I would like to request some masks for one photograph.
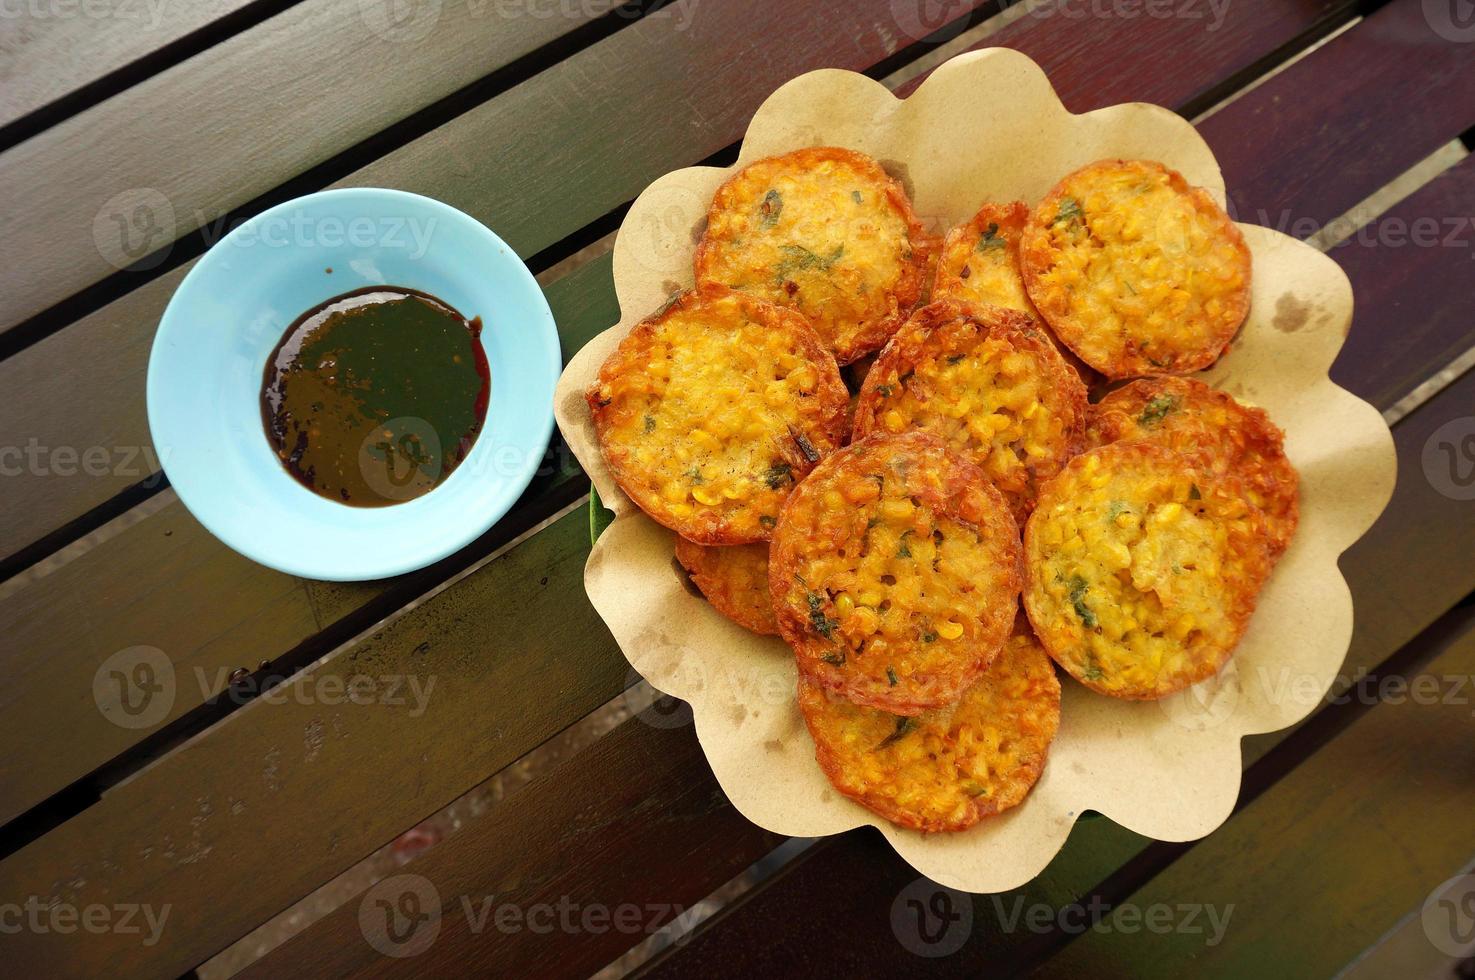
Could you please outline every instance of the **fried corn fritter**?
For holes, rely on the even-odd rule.
[[[1188,186],[1181,175],[1155,162],[1108,160],[1089,165],[1064,178],[1040,203],[1026,228],[1021,246],[1021,264],[1028,295],[1055,334],[1088,365],[1110,378],[1191,372],[1207,367],[1217,359],[1243,323],[1249,307],[1251,258],[1243,237],[1223,209],[1203,190]]]
[[[915,716],[898,716],[878,709],[862,707],[826,693],[820,685],[800,675],[799,704],[815,743],[818,762],[833,785],[842,793],[896,824],[927,832],[964,830],[984,818],[1020,804],[1041,775],[1060,718],[1060,686],[1050,661],[1020,615],[1019,624],[996,659],[956,703]]]
[[[1078,455],[1045,488],[1024,533],[1027,577],[1024,599],[1029,618],[1046,651],[1077,680],[1100,693],[1127,699],[1158,699],[1209,677],[1221,668],[1242,636],[1270,567],[1261,516],[1245,501],[1243,488],[1233,477],[1217,477],[1188,457],[1148,443],[1119,442]]]
[[[916,312],[890,343],[867,376],[854,417],[855,439],[875,431],[897,433],[913,428],[924,428],[978,464],[1007,500],[1020,524],[1033,508],[1040,484],[1054,476],[1077,449],[1085,427],[1087,391],[1033,318],[1022,312],[995,306],[968,307],[954,300],[936,301]]]
[[[936,269],[930,301],[952,299],[971,305],[994,305],[1027,313],[1037,321],[1037,327],[1051,340],[1066,362],[1086,384],[1092,383],[1100,377],[1053,335],[1028,298],[1019,262],[1019,244],[1030,214],[1029,208],[1022,201],[1006,204],[985,204],[969,222],[955,228],[947,234]]]
[[[652,518],[696,543],[711,545],[752,543],[770,538],[781,505],[796,483],[844,439],[848,396],[834,360],[805,321],[797,314],[744,294],[709,286],[680,296],[665,309],[635,327],[602,367],[597,382],[586,395],[603,455],[620,487]]]
[[[739,625],[753,632],[766,635],[777,635],[779,631],[773,611],[768,578],[769,546],[765,543],[720,547],[698,545],[678,536],[675,547],[676,558],[687,571],[692,581],[716,610]]]
[[[1242,481],[1249,500],[1263,515],[1271,557],[1278,558],[1289,544],[1298,522],[1298,475],[1283,451],[1283,433],[1262,409],[1243,405],[1227,394],[1192,378],[1156,378],[1137,380],[1109,394],[1090,412],[1089,437],[1094,446],[1116,441],[1146,441],[1196,457],[1199,463],[1220,477],[1230,473]]]
[[[1035,309],[1026,292],[1019,264],[1019,244],[1030,213],[1027,205],[1021,201],[1005,204],[985,204],[970,221],[949,231],[942,246],[931,296],[933,300],[954,299],[971,304],[988,304],[1035,314]]]
[[[800,670],[832,695],[901,715],[947,705],[977,678],[995,656],[1010,631],[1022,578],[1018,529],[1004,499],[977,467],[927,432],[915,431],[896,436],[880,434],[863,439],[825,459],[795,490],[779,518],[770,556],[770,584],[780,632],[796,653]]]
[[[716,192],[695,261],[697,281],[722,283],[794,309],[806,316],[842,365],[880,348],[901,324],[921,296],[931,244],[917,220],[904,190],[870,157],[848,150],[821,146],[754,162],[733,176]]]

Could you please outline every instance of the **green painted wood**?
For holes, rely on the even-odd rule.
[[[498,976],[587,978],[636,943],[707,896],[691,887],[696,882],[725,881],[745,870],[745,855],[775,847],[781,839],[748,823],[728,805],[689,728],[661,728],[632,719],[403,869],[431,883],[438,900],[439,925],[432,945],[414,958],[414,969],[423,976],[483,975],[492,963]],[[367,941],[358,921],[363,900],[354,900],[249,969],[243,977],[393,975],[400,966]],[[497,924],[498,907],[510,908],[501,927]]]
[[[1198,978],[1262,975],[1333,976],[1475,857],[1469,830],[1475,795],[1475,630],[1465,633],[1387,702],[1374,708],[1213,835],[1134,893],[1097,928],[1080,935],[1035,975],[1062,978],[1088,976],[1179,977],[1188,969]],[[1192,931],[1182,904],[1215,909],[1223,932]],[[1155,935],[1144,928],[1146,914],[1155,914],[1171,927]],[[1174,914],[1147,911],[1168,907]]]
[[[906,36],[878,29],[895,17],[888,1],[850,7],[845,29],[828,31],[825,44],[775,46],[737,72],[713,40],[782,15],[770,5],[748,0],[705,11],[701,21],[680,19],[677,9],[650,17],[354,175],[348,183],[399,186],[440,197],[493,224],[525,256],[578,228],[576,224],[622,203],[662,170],[661,153],[675,165],[694,162],[739,136],[749,110],[790,74],[828,62],[865,69],[904,46]],[[218,676],[220,669],[240,666],[239,650],[254,649],[256,660],[270,659],[384,592],[384,583],[293,586],[285,576],[240,574],[240,558],[198,529],[175,538],[150,529],[156,514],[83,557],[64,578],[43,578],[28,588],[27,644],[7,653],[17,665],[42,660],[74,680],[45,688],[0,730],[33,731],[37,717],[79,725],[79,737],[65,753],[14,759],[24,777],[0,786],[0,819],[9,818],[89,772],[150,729],[119,733],[80,696],[105,657],[119,649],[147,643]],[[143,381],[154,318],[180,274],[175,272],[0,365],[0,387],[19,411],[0,417],[0,445],[72,446],[82,454],[98,446],[114,461],[146,459]],[[0,508],[0,551],[12,550],[148,472],[90,475],[70,467],[49,477],[27,473],[4,482],[7,506]],[[607,255],[591,261],[547,288],[566,357],[618,318]],[[549,470],[524,497],[528,505],[507,520],[537,521],[563,502],[579,471],[570,454],[556,443]],[[52,587],[108,595],[129,615],[114,615],[111,606],[61,630],[53,621],[66,607],[46,601]],[[685,81],[651,89],[636,100],[603,84],[609,77],[674,71],[666,62],[683,50]],[[228,609],[249,600],[266,605],[285,593],[296,597],[288,614],[272,618],[274,633],[252,636]],[[538,167],[510,153],[469,166],[469,155],[492,143],[494,133],[541,132],[523,151],[557,157]],[[650,135],[620,168],[608,167],[608,154],[595,149],[622,120]],[[175,594],[188,595],[199,623],[231,623],[229,637],[205,637],[202,629],[139,629],[137,623],[162,623],[178,615]],[[152,563],[193,569],[172,594],[127,570]],[[207,569],[234,584],[253,583],[253,590],[214,594],[195,588]],[[703,137],[693,144],[690,128],[657,129],[677,100]],[[84,443],[69,441],[65,429],[80,413],[103,426]],[[576,180],[582,192],[570,195],[567,179],[546,180],[547,173],[571,174],[597,161],[603,177]],[[169,717],[177,716],[213,692],[192,684]],[[841,0],[806,8],[806,17],[836,16]],[[720,89],[695,84],[703,67],[721,75]],[[86,630],[86,643],[50,642]],[[90,351],[106,343],[113,356],[99,361]],[[566,107],[562,123],[549,116],[549,104]],[[112,397],[125,404],[115,414],[101,408]],[[84,402],[62,393],[85,389],[93,394]]]
[[[325,659],[109,792],[99,803],[0,863],[6,901],[32,895],[73,905],[130,901],[172,907],[163,942],[147,947],[131,935],[22,932],[5,940],[7,966],[22,976],[180,975],[282,909],[620,692],[629,670],[581,590],[588,540],[583,511],[578,509],[359,642]]]
[[[44,107],[250,4],[251,0],[199,0],[185,4],[137,3],[92,4],[90,13],[80,4],[14,4],[0,23],[0,127]]]
[[[233,670],[253,671],[398,586],[397,580],[350,583],[315,582],[275,572],[240,556],[214,539],[177,500],[44,577],[0,600],[0,619],[11,624],[0,659],[15,682],[0,689],[0,741],[12,750],[0,755],[0,823],[8,822],[224,690]],[[154,647],[172,663],[180,682],[166,714],[140,716],[138,727],[122,727],[99,711],[91,692],[96,673],[115,654],[139,646]],[[610,311],[591,301],[593,280],[608,275],[608,262],[589,266],[551,286],[546,292],[559,324],[566,353],[585,343],[590,323],[606,325]],[[581,469],[558,439],[527,496],[536,506],[520,505],[506,520],[537,521],[584,480]],[[54,738],[58,726],[71,733],[65,741]]]
[[[821,66],[866,70],[916,41],[897,26],[892,0],[826,0],[788,9],[758,0],[728,0],[722,3],[677,3],[620,31],[341,180],[336,185],[395,187],[437,197],[486,223],[523,257],[533,256],[631,200],[653,179],[672,169],[696,163],[738,139],[753,111],[774,88],[795,75]],[[6,489],[8,506],[0,509],[0,557],[8,556],[125,490],[152,471],[136,469],[138,459],[168,451],[152,447],[146,420],[143,381],[155,327],[183,269],[149,283],[0,364],[0,389],[7,393],[7,411],[0,415],[0,447],[67,447],[106,454],[97,476],[45,467]],[[22,213],[0,214],[0,231],[18,257],[27,255],[27,240],[15,234],[84,234],[78,255],[46,260],[59,273],[33,276],[28,289],[55,289],[95,246],[91,241],[92,202],[78,233],[53,201],[44,224],[21,224]],[[293,173],[238,154],[227,171],[246,170],[268,183],[247,193],[233,175],[229,186],[250,198]],[[734,59],[728,41],[748,33],[793,39],[794,43],[765,45]],[[87,161],[109,158],[105,147],[91,143],[71,151]],[[950,19],[963,17],[986,0],[970,0],[947,8]],[[24,281],[24,265],[18,261],[5,270],[6,280]],[[151,185],[108,164],[113,179]],[[5,175],[7,155],[0,155],[0,187],[11,183]],[[67,187],[62,175],[52,174],[48,187]],[[31,161],[23,170],[34,177],[43,162]],[[70,396],[77,389],[91,393],[85,402]],[[362,125],[350,111],[342,125]],[[359,98],[374,99],[377,90],[367,87]]]
[[[0,216],[0,239],[8,243],[5,288],[0,294],[0,330],[7,329],[194,230],[454,91],[582,26],[618,4],[619,0],[597,0],[561,6],[555,16],[531,16],[524,7],[489,3],[422,4],[399,13],[389,3],[307,0],[103,102],[0,154],[0,183],[10,204]]]

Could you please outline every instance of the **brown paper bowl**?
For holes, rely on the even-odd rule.
[[[1202,837],[1229,816],[1240,786],[1240,738],[1287,727],[1307,715],[1324,695],[1343,661],[1352,630],[1352,603],[1336,560],[1372,523],[1390,498],[1396,465],[1391,434],[1377,410],[1329,381],[1328,370],[1352,322],[1350,282],[1332,260],[1298,241],[1263,227],[1240,225],[1254,256],[1252,310],[1240,335],[1203,380],[1266,409],[1287,434],[1286,450],[1302,476],[1301,528],[1267,586],[1242,644],[1220,676],[1158,703],[1103,698],[1066,679],[1060,730],[1043,777],[1022,806],[961,833],[928,835],[892,826],[832,790],[815,761],[813,746],[795,703],[795,661],[783,642],[743,632],[686,590],[672,564],[672,534],[647,518],[618,490],[601,458],[582,394],[609,353],[632,326],[692,281],[691,258],[714,189],[736,169],[753,160],[809,145],[837,145],[867,152],[904,177],[919,214],[937,230],[968,219],[984,200],[1036,202],[1063,174],[1106,156],[1160,160],[1224,203],[1224,184],[1212,153],[1187,120],[1157,106],[1128,103],[1077,116],[1065,111],[1039,66],[1011,49],[990,49],[949,60],[904,102],[865,76],[836,70],[810,72],[781,87],[757,110],[734,168],[689,168],[662,176],[638,198],[619,230],[613,266],[622,322],[594,339],[570,362],[557,389],[556,416],[561,432],[617,518],[596,543],[585,570],[587,592],[631,663],[654,687],[691,703],[698,737],[725,793],[749,820],[777,834],[815,836],[875,825],[910,865],[941,884],[978,893],[1005,890],[1027,882],[1048,864],[1083,811],[1096,810],[1142,835],[1175,842]]]

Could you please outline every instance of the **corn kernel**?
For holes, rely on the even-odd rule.
[[[880,509],[883,516],[892,521],[903,522],[910,520],[916,509],[909,499],[885,500],[881,505]]]

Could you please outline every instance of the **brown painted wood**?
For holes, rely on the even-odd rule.
[[[521,815],[474,826],[402,869],[431,881],[445,909],[439,935],[414,964],[434,975],[453,972],[570,977],[587,976],[644,937],[645,930],[616,937],[581,930],[504,934],[491,927],[476,932],[466,918],[459,897],[471,895],[474,904],[487,893],[521,908],[567,895],[580,905],[633,903],[689,908],[779,842],[747,822],[724,800],[689,726],[669,730],[637,719],[628,721],[594,748],[549,775],[510,806]],[[377,976],[394,969],[365,939],[359,925],[360,899],[341,907],[263,959],[248,976]],[[1079,874],[1106,875],[1144,844],[1143,839],[1107,821],[1098,821],[1096,835],[1073,835],[1060,862]],[[865,857],[830,870],[839,877],[824,890],[827,897],[871,890],[876,874],[888,874],[896,859],[879,835],[866,833],[855,838]],[[1053,902],[1069,902],[1070,886],[1047,871],[1034,885]],[[787,922],[769,923],[781,933],[804,930],[794,915],[809,904],[801,899],[787,909]],[[601,799],[613,778],[617,800]],[[503,882],[519,883],[504,892]],[[629,798],[639,801],[629,813]]]
[[[1223,4],[1217,13],[1207,4],[1186,3],[1172,8],[1174,16],[1149,15],[1146,7],[1069,2],[1033,4],[1025,15],[977,45],[1010,47],[1029,55],[1048,73],[1068,110],[1080,112],[1129,101],[1148,101],[1194,115],[1350,18],[1356,6],[1332,0],[1298,0],[1276,3],[1258,3],[1239,11],[1236,3]],[[919,77],[898,89],[905,95],[922,82]],[[1102,51],[1117,52],[1117,59],[1099,57]],[[1059,78],[1068,78],[1072,84],[1062,88]]]
[[[93,4],[94,14],[88,16],[81,4],[16,5],[0,22],[0,126],[6,125],[164,47],[186,35],[250,4],[251,0],[193,0],[187,3],[138,2]]]
[[[430,881],[440,900],[439,929],[432,945],[413,959],[414,970],[421,976],[485,975],[492,964],[497,976],[586,977],[707,896],[706,882],[728,880],[746,868],[745,854],[766,852],[782,840],[749,823],[731,808],[709,769],[691,729],[652,727],[638,718],[629,721],[402,870]],[[242,977],[309,976],[391,976],[404,966],[367,942],[359,923],[361,901],[353,901],[256,964]],[[498,928],[495,907],[511,906],[507,916]]]
[[[523,16],[495,3],[419,5],[404,24],[391,20],[392,5],[308,0],[0,154],[0,181],[11,204],[0,217],[0,236],[9,246],[4,290],[0,296],[0,330],[7,329],[383,129],[422,108],[576,28],[616,5],[619,0],[597,0],[564,6],[559,16]],[[149,223],[130,224],[140,203],[148,209]]]
[[[448,202],[488,224],[523,257],[534,255],[634,198],[649,182],[671,169],[696,163],[738,139],[753,110],[780,83],[809,69],[832,66],[864,71],[916,41],[899,28],[892,0],[827,0],[789,8],[758,0],[692,4],[688,1],[671,5],[577,54],[340,181],[338,185],[386,186],[415,191]],[[0,447],[98,447],[117,464],[136,447],[151,447],[143,399],[147,357],[159,318],[183,271],[146,285],[0,364],[0,386],[10,402],[0,421]],[[0,557],[8,556],[137,482],[143,475],[114,466],[95,476],[29,474],[0,513]],[[227,167],[271,176],[272,184],[297,171],[269,167],[248,155]],[[762,45],[735,56],[732,39],[750,34],[789,38],[795,43]],[[59,236],[42,250],[54,249],[71,228],[51,209],[46,227]],[[961,18],[985,0],[949,6],[949,18]],[[89,144],[85,160],[106,159],[106,148]],[[83,245],[96,257],[88,211]],[[65,276],[36,276],[48,290]],[[86,389],[92,395],[82,404],[67,393]],[[48,186],[66,187],[61,175],[52,173]],[[4,273],[20,279],[19,262]],[[24,238],[10,242],[19,257]],[[0,215],[0,235],[12,218]],[[0,156],[0,185],[4,178],[5,156]],[[106,172],[123,181],[127,170]],[[393,77],[410,70],[397,63]]]
[[[1424,444],[1440,424],[1469,414],[1475,402],[1475,385],[1470,378],[1420,411],[1397,431],[1402,470],[1398,491],[1382,521],[1342,561],[1358,607],[1357,628],[1347,660],[1349,673],[1375,666],[1475,586],[1468,560],[1475,538],[1468,507],[1435,493],[1421,467]],[[1352,242],[1333,252],[1352,274],[1357,296],[1356,325],[1333,375],[1342,383],[1385,408],[1475,341],[1475,309],[1462,286],[1468,276],[1469,246],[1421,248],[1394,245],[1375,236]],[[844,938],[812,949],[796,941],[761,943],[768,959],[744,958],[756,935],[773,931],[800,895],[821,908],[844,897],[849,911],[863,895],[866,913],[885,925],[892,897],[915,876],[892,855],[885,876],[865,890],[849,869],[862,865],[873,872],[881,842],[856,834],[805,856],[792,884],[733,915],[734,924],[710,927],[709,953],[673,955],[671,970],[697,970],[731,960],[747,969],[812,957],[816,968],[830,956],[874,970],[900,949],[883,928],[878,941],[850,951]],[[1383,18],[1408,24],[1408,4],[1383,11],[1339,38],[1212,118],[1275,118],[1253,109],[1257,100],[1295,101],[1277,82],[1289,78],[1313,88],[1345,64],[1343,46],[1354,52],[1364,49],[1357,32],[1370,27],[1387,37]],[[1338,190],[1339,173],[1333,157],[1322,156],[1319,199],[1332,208],[1349,206],[1467,123],[1456,117],[1441,128],[1428,129],[1430,113],[1406,104],[1395,114],[1427,143],[1383,158],[1390,171],[1381,177],[1356,167],[1348,172],[1348,189]],[[1475,214],[1474,161],[1468,159],[1379,219],[1386,228],[1422,217]],[[1078,893],[1099,881],[1095,869],[1081,870],[1067,849],[1043,879],[1011,897],[1044,902],[1064,878]],[[1299,167],[1295,150],[1345,138],[1334,129],[1270,134],[1261,141],[1277,147],[1282,166]],[[973,967],[981,969],[1004,949],[1015,949],[1019,937],[995,937],[976,945]],[[1071,838],[1084,840],[1075,853],[1097,851],[1093,841],[1105,834],[1100,822],[1079,825]],[[1240,144],[1220,150],[1228,179],[1248,170]],[[1282,733],[1249,740],[1246,750],[1255,758],[1284,737]],[[1278,182],[1261,172],[1256,194],[1270,201]],[[1389,86],[1414,91],[1417,83],[1384,76]],[[898,970],[916,966],[916,961],[893,956],[889,963]],[[1424,51],[1432,71],[1443,71],[1448,63]],[[854,936],[837,920],[828,924],[839,937]],[[1398,145],[1402,133],[1396,126],[1385,138]],[[1352,119],[1352,130],[1359,131],[1366,120]]]
[[[1467,44],[1440,36],[1431,26],[1421,3],[1395,0],[1319,51],[1268,80],[1253,98],[1239,99],[1205,119],[1198,128],[1220,155],[1235,218],[1306,239],[1401,173],[1475,124],[1475,61]]]
[[[1210,936],[1177,929],[1158,935],[1124,927],[1123,911],[1106,918],[1110,930],[1085,932],[1034,975],[1061,978],[1089,976],[1177,977],[1190,962],[1194,977],[1240,977],[1262,973],[1272,963],[1277,976],[1333,976],[1411,911],[1415,916],[1432,891],[1475,858],[1475,844],[1468,831],[1475,806],[1475,662],[1475,630],[1464,634],[1401,689],[1389,686],[1390,702],[1377,706],[1222,828],[1128,898],[1123,910],[1189,902],[1215,906],[1228,921],[1218,944]]]
[[[875,975],[909,975],[927,964],[915,955],[916,938],[907,918],[893,932],[890,910],[899,893],[919,877],[876,834],[859,832],[825,840],[705,927],[681,949],[655,961],[642,977],[747,976],[780,970],[844,972],[861,969]],[[1420,457],[1425,442],[1440,425],[1453,418],[1468,418],[1475,401],[1475,375],[1469,375],[1395,428],[1400,464],[1398,490],[1383,518],[1342,560],[1357,610],[1355,636],[1341,675],[1347,680],[1372,671],[1475,587],[1475,570],[1467,559],[1475,548],[1475,526],[1469,503],[1441,496],[1423,475]],[[1039,880],[997,897],[977,896],[972,901],[973,925],[967,944],[940,964],[960,975],[987,974],[1033,958],[1038,948],[1061,943],[1065,937],[1004,928],[1003,914],[1019,905],[1057,908],[1096,888],[1144,850],[1148,844],[1103,818],[1077,823],[1068,844]],[[1246,740],[1246,761],[1258,760],[1290,733],[1281,732]],[[1261,875],[1268,866],[1257,851],[1234,851],[1244,880]],[[1343,806],[1372,805],[1355,787],[1355,778],[1343,767]],[[792,929],[794,908],[805,908],[804,929]]]
[[[1389,330],[1377,331],[1354,328],[1334,367],[1331,378],[1342,385],[1356,385],[1379,405],[1390,404],[1472,347],[1471,319],[1475,312],[1468,302],[1452,301],[1446,289],[1425,287],[1449,277],[1468,279],[1475,262],[1475,157],[1466,157],[1460,164],[1441,174],[1330,254],[1343,266],[1354,286],[1356,308],[1388,309]],[[1396,269],[1396,275],[1379,274],[1383,266]]]

